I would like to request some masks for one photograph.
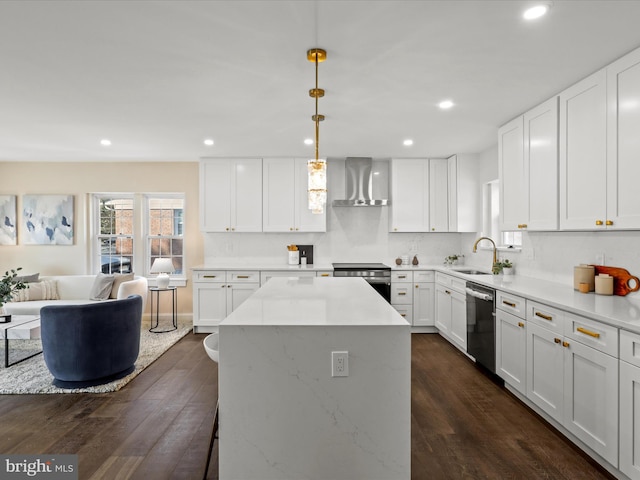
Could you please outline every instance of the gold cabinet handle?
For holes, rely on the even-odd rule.
[[[402,317],[406,317],[406,314],[401,314]]]
[[[513,308],[515,308],[517,304],[513,303],[503,300],[503,302],[502,303]]]
[[[579,332],[595,338],[600,338],[600,333],[594,332],[589,330],[582,327],[578,327],[577,330]]]
[[[524,328],[525,324],[522,322],[518,322],[518,327],[523,328]]]
[[[445,290],[445,293],[449,295],[452,293],[448,290]]]
[[[609,220],[607,220],[606,223],[607,226],[611,226],[613,225],[613,221]]]
[[[406,292],[399,292],[398,294],[399,296],[403,296],[406,295]]]
[[[597,226],[601,226],[603,225],[603,221],[601,220],[596,220],[595,225]]]
[[[562,344],[563,347],[568,348],[570,346],[569,342],[563,341]]]
[[[331,276],[327,273],[325,273],[321,274],[322,277],[326,277]]]
[[[237,278],[240,279],[246,279],[251,278],[247,275],[238,275]]]
[[[548,315],[543,314],[540,312],[535,312],[535,316],[539,317],[546,320],[551,321],[553,320],[553,317]]]
[[[557,338],[554,338],[554,343],[559,344],[561,343],[561,339]]]
[[[518,223],[517,228],[522,229],[523,229],[527,228],[527,224],[519,224]]]
[[[215,278],[218,276],[214,275],[203,275],[203,278]]]
[[[406,278],[406,275],[399,275],[398,277],[399,279],[403,279]]]

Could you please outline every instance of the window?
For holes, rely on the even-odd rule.
[[[93,270],[105,273],[131,273],[134,263],[134,208],[133,195],[94,195],[93,200],[95,216],[97,221],[93,259]]]
[[[500,231],[499,190],[499,180],[494,180],[483,185],[483,228],[482,235],[487,236],[493,239],[497,239],[497,243],[498,247],[509,248],[518,248],[522,246],[522,231]]]
[[[146,246],[147,253],[146,258],[145,273],[151,277],[149,271],[155,259],[160,257],[171,258],[175,271],[173,275],[184,277],[184,241],[183,237],[184,229],[184,194],[150,194],[145,196],[145,224]]]

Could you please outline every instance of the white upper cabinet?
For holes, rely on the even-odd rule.
[[[607,220],[607,228],[619,229],[640,228],[640,202],[637,195],[637,183],[640,176],[640,50],[636,50],[607,67],[608,116],[607,121]]]
[[[322,214],[313,214],[308,207],[308,172],[306,159],[284,158],[263,159],[263,232],[326,232],[326,211]]]
[[[438,232],[445,232],[449,231],[448,180],[448,164],[447,159],[430,159],[429,164],[429,231]]]
[[[200,220],[201,230],[207,232],[262,232],[262,159],[205,159],[200,162]]]
[[[498,129],[498,152],[500,187],[500,228],[507,231],[520,229],[528,220],[528,185],[524,155],[523,117],[520,116]]]
[[[391,159],[391,202],[389,220],[389,232],[429,232],[429,159]]]
[[[569,88],[560,94],[560,143],[559,148],[560,158],[559,162],[560,166],[560,228],[565,230],[604,229],[606,225],[606,210],[607,192],[606,177],[607,173],[606,128],[607,112],[606,93],[606,70],[602,69]]]
[[[558,224],[558,120],[558,97],[554,97],[524,114],[524,165],[526,169],[525,176],[528,183],[528,211],[522,221],[523,227],[529,230],[558,230]]]
[[[478,180],[478,159],[476,155],[459,154],[448,157],[448,205],[449,215],[448,226],[450,232],[477,232],[482,205]]]

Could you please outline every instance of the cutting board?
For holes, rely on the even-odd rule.
[[[614,278],[614,295],[624,296],[631,292],[639,291],[640,287],[640,281],[638,277],[631,275],[625,268],[597,265],[593,265],[595,269],[595,273],[596,277],[599,273],[608,274]]]

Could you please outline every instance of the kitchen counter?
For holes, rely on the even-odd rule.
[[[219,404],[220,417],[219,464],[220,478],[241,478],[246,480],[331,478],[336,480],[358,478],[379,478],[410,479],[411,326],[361,278],[308,277],[272,279],[220,323]],[[332,352],[348,352],[348,377],[332,377]]]
[[[432,270],[448,274],[516,295],[573,313],[591,318],[616,327],[635,332],[640,334],[640,296],[631,294],[627,296],[610,296],[598,295],[593,292],[586,294],[581,293],[573,289],[573,285],[569,285],[518,275],[472,275],[461,273],[458,269],[473,269],[488,271],[481,268],[466,265],[453,267],[420,265],[416,267],[415,266],[396,266],[391,270]]]
[[[250,270],[271,271],[290,271],[294,272],[305,271],[333,271],[333,267],[331,263],[320,263],[302,266],[303,265],[289,265],[285,263],[271,262],[213,262],[201,265],[191,268],[195,271],[200,270],[225,270],[246,271]]]

